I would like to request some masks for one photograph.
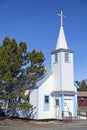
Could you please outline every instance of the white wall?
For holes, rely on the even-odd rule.
[[[53,83],[52,85],[53,78],[52,74],[38,89],[38,104],[39,102],[38,107],[38,119],[47,119],[52,118],[52,112],[53,100],[51,95],[50,95],[53,89]],[[50,107],[49,105],[49,110],[48,111],[44,110],[44,97],[45,95],[49,95],[50,100],[49,103]]]
[[[74,89],[74,77],[73,62],[73,53],[69,53],[69,62],[67,63],[65,63],[65,52],[58,52],[58,63],[55,63],[55,54],[52,54],[52,65],[53,75],[54,83],[53,81],[55,88],[55,90],[60,91],[58,90],[63,90],[74,91],[75,87]]]
[[[30,98],[30,104],[34,105],[33,106],[34,108],[35,106],[35,108],[32,114],[33,114],[31,118],[37,119],[36,118],[37,111],[36,113],[37,109],[36,111],[37,101],[37,89],[33,89],[32,91],[31,89]]]
[[[66,53],[62,52],[62,57],[61,55],[62,59],[62,64],[61,62],[62,66],[62,71],[61,69],[62,73],[62,89],[64,90],[73,91],[74,89],[74,84],[73,86],[74,82],[74,78],[73,65],[73,54],[71,53],[69,53],[69,62],[67,63],[65,63],[65,55],[64,54]]]
[[[61,81],[60,72],[61,72],[60,69],[60,54],[58,54],[58,61],[59,62],[55,63],[55,55],[53,53],[52,58],[52,67],[53,75],[53,79],[54,91],[56,91],[60,90],[60,86],[61,82],[60,79]]]

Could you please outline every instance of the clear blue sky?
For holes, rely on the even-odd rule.
[[[59,30],[60,24],[60,18],[56,15],[62,10],[64,14],[66,17],[64,20],[64,29],[69,49],[75,50],[74,51],[74,62],[75,80],[79,80],[86,79],[87,77],[87,0],[0,0],[0,43],[1,43],[3,39],[7,36],[11,38],[15,38],[18,42],[23,41],[27,42],[28,50],[36,49],[37,51],[41,50],[44,54],[46,59],[45,62],[45,67],[50,67],[51,65],[51,57],[50,52],[55,49]]]

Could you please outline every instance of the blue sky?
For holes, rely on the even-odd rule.
[[[66,17],[64,20],[64,29],[69,49],[75,50],[74,51],[74,64],[75,80],[79,80],[86,79],[87,77],[87,0],[0,0],[0,44],[6,36],[11,37],[9,38],[14,38],[18,41],[16,42],[25,41],[27,44],[29,52],[30,51],[34,49],[38,51],[42,50],[44,54],[46,59],[45,62],[45,67],[50,67],[51,65],[51,57],[50,52],[55,49],[60,25],[60,18],[56,15],[62,10],[64,14]]]

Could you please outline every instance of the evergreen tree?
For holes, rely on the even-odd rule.
[[[81,83],[81,87],[80,87],[79,91],[87,91],[87,85],[85,80],[84,79]]]
[[[78,85],[79,86],[78,91],[87,91],[87,84],[85,80],[80,81],[82,82],[76,81],[77,86]]]
[[[21,42],[18,44],[15,39],[11,39],[7,37],[3,40],[2,46],[1,44],[0,49],[0,90],[5,93],[4,94],[3,98],[8,102],[8,106],[9,110],[16,110],[16,108],[21,108],[25,109],[29,108],[33,109],[33,106],[27,102],[29,102],[29,97],[30,93],[29,93],[26,95],[25,93],[26,91],[29,87],[30,85],[31,87],[35,86],[37,78],[44,73],[44,67],[43,63],[45,59],[44,60],[44,56],[42,52],[38,52],[34,50],[33,51],[28,53],[27,50],[27,46],[25,42]],[[25,67],[27,64],[27,66],[24,70],[24,65]]]

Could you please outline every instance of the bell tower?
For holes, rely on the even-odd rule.
[[[68,48],[68,47],[64,31],[63,26],[63,18],[65,17],[62,12],[62,10],[60,14],[57,15],[60,16],[61,21],[59,33],[57,42],[56,47],[56,49],[55,50],[51,52],[52,60],[52,65],[53,77],[54,91],[74,91],[74,84],[73,86],[74,81],[74,77],[73,64],[73,51],[69,49]]]

